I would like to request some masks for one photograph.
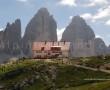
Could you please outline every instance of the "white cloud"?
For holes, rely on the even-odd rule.
[[[110,27],[110,21],[109,19],[106,23],[106,25],[109,25]]]
[[[84,13],[80,15],[80,16],[86,20],[90,20],[92,22],[96,22],[98,20],[108,20],[106,19],[110,18],[110,6],[106,6],[105,8],[101,8],[94,14],[88,13]],[[110,22],[106,22],[107,26],[109,23]]]
[[[110,16],[110,6],[107,6],[109,7],[99,9],[96,15],[95,14],[93,18],[96,19],[100,19]]]
[[[5,30],[2,28],[0,28],[0,31]]]
[[[16,1],[23,2],[27,2],[29,0],[18,0]]]
[[[92,15],[89,13],[85,13],[79,16],[81,16],[81,17],[87,20],[88,20],[92,19]]]
[[[106,5],[110,2],[107,0],[89,0],[89,3],[84,6],[89,7],[91,7],[99,5]]]
[[[69,16],[69,19],[72,20],[73,16]]]
[[[102,38],[103,40],[103,37],[99,35],[96,35],[96,38]]]
[[[64,33],[65,28],[60,28],[62,29],[57,29],[58,40],[60,41],[62,37],[63,31]]]
[[[77,6],[76,1],[77,0],[60,0],[59,4],[61,5],[70,6]]]
[[[94,16],[90,13],[83,13],[85,14],[81,14],[80,17],[85,18],[83,19],[88,20],[92,22],[96,22],[97,21],[93,18]]]

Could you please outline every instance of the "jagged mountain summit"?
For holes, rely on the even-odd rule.
[[[38,10],[38,11],[32,18],[27,25],[26,28],[23,38],[21,36],[21,23],[20,19],[14,20],[16,21],[11,24],[9,23],[8,22],[6,28],[2,31],[0,31],[0,58],[3,60],[4,57],[8,57],[7,58],[20,55],[25,56],[31,56],[32,52],[31,51],[32,48],[31,47],[33,42],[36,41],[57,41],[57,24],[55,20],[51,14],[50,14],[46,8],[42,8]],[[110,45],[108,48],[105,44],[103,40],[99,38],[95,38],[95,35],[91,27],[87,24],[85,20],[79,16],[74,16],[71,22],[67,27],[62,35],[62,37],[61,41],[67,41],[71,42],[70,53],[71,56],[74,57],[85,57],[90,56],[103,55],[110,54]]]
[[[108,47],[108,55],[110,55],[110,44]]]
[[[71,22],[67,27],[62,36],[62,39],[60,40],[65,41],[71,41],[72,42],[78,40],[76,39],[81,39],[85,41],[91,40],[95,38],[95,35],[93,31],[90,26],[87,25],[84,19],[79,16],[75,16],[72,20]]]
[[[104,41],[100,38],[95,38],[95,51],[96,55],[107,55],[107,46],[106,46]]]
[[[67,27],[62,36],[61,42],[62,41],[70,41],[71,43],[71,48],[70,46],[71,53],[70,53],[72,57],[86,57],[91,56],[102,55],[106,54],[105,55],[107,54],[107,47],[104,42],[103,40],[99,39],[95,39],[95,35],[91,27],[88,25],[87,24],[84,19],[79,16],[75,16],[75,18],[74,16],[71,22]]]
[[[48,10],[46,8],[42,8],[38,10],[37,14],[35,14],[35,16],[31,19],[26,28],[26,29],[23,39],[23,49],[25,54],[27,55],[27,52],[30,52],[29,46],[30,47],[33,41],[57,41],[57,30],[56,32],[57,26],[56,22],[53,17],[53,16],[49,14]]]
[[[11,23],[13,24],[7,23],[7,24],[6,28],[2,31],[0,33],[0,55],[1,53],[0,57],[1,59],[6,58],[13,56],[16,56],[21,54],[21,23],[20,19],[16,19],[15,22]]]
[[[15,20],[15,22],[11,24],[9,23],[7,23],[7,25],[5,29],[5,30],[0,32],[0,50],[1,50],[5,53],[14,55],[13,54],[15,55],[18,54],[20,54],[21,49],[20,51],[21,36],[21,23],[20,19],[16,19],[18,20]]]

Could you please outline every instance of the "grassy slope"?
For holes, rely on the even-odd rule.
[[[7,77],[1,80],[3,81],[0,81],[0,84],[4,84],[3,85],[7,86],[7,90],[10,88],[16,83],[20,82],[26,78],[32,78],[32,76],[34,73],[34,71],[40,72],[45,70],[45,67],[48,67],[52,65],[53,66],[57,67],[57,75],[56,79],[54,83],[55,83],[55,87],[63,90],[88,90],[92,87],[96,87],[96,90],[107,90],[105,89],[108,88],[110,84],[110,82],[100,82],[100,84],[92,84],[97,82],[99,81],[87,81],[83,79],[90,78],[97,78],[101,79],[100,78],[104,79],[106,78],[110,78],[110,74],[103,73],[101,72],[97,72],[83,69],[74,67],[74,66],[67,65],[63,65],[59,64],[59,65],[52,63],[46,63],[34,61],[26,60],[28,61],[23,61],[16,63],[5,66],[4,71],[2,71],[2,66],[0,69],[0,73],[1,77],[3,77],[9,73],[10,71],[14,71],[15,69],[15,71],[20,69],[20,74],[18,71],[18,74],[13,76],[12,74],[13,77]],[[49,86],[44,80],[44,83],[41,79],[43,78],[39,78],[35,83],[27,87],[26,88],[25,86],[23,90],[49,90],[48,88]],[[42,65],[45,65],[44,69],[43,67],[42,69]],[[93,88],[89,90],[94,90],[95,90],[95,88],[93,89]],[[69,88],[71,87],[76,87],[74,88]],[[48,77],[48,74],[44,74],[47,75]],[[49,89],[51,90],[53,89]]]
[[[95,83],[84,85],[76,87],[64,88],[60,90],[110,90],[110,81],[104,81],[106,82]]]
[[[56,87],[60,90],[90,90],[88,89],[93,90],[105,90],[109,87],[107,86],[110,86],[110,82],[106,82],[90,81],[86,81],[83,79],[88,78],[105,78],[110,77],[109,75],[104,73],[91,71],[87,71],[83,69],[77,68],[70,66],[61,66],[63,67],[59,67],[59,73],[56,80]],[[43,90],[47,90],[43,84],[43,83],[37,83],[35,84],[30,87],[28,87],[28,89],[26,88],[25,90],[38,90],[36,89]],[[72,87],[73,88],[68,88],[68,87]],[[96,82],[98,83],[100,84],[96,84]],[[63,88],[64,87],[66,88]]]

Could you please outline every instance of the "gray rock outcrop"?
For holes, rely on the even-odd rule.
[[[1,31],[0,34],[0,62],[2,59],[2,61],[6,59],[10,59],[8,58],[13,57],[21,54],[21,23],[19,19],[18,19],[16,20],[15,21],[15,22],[11,24],[9,23],[7,23],[7,25],[5,29],[6,30]]]
[[[108,55],[110,55],[110,44],[108,47]]]
[[[90,26],[87,25],[85,21],[85,20],[78,16],[75,16],[72,20],[72,21],[67,27],[62,36],[62,39],[60,40],[65,41],[70,41],[71,43],[71,48],[70,46],[71,53],[69,54],[73,57],[86,57],[91,56],[104,55],[108,55],[110,51],[109,48],[108,49],[104,42],[101,38],[95,38],[95,35],[93,31]]]
[[[3,37],[4,33],[3,31],[0,31],[0,53],[2,53],[4,49],[4,41]]]
[[[46,8],[42,8],[38,10],[38,11],[30,21],[27,25],[26,28],[23,38],[21,38],[21,22],[19,19],[15,20],[15,22],[11,24],[9,23],[7,23],[5,30],[1,31],[0,32],[0,61],[1,63],[1,59],[8,58],[15,56],[22,55],[20,54],[27,56],[31,56],[32,52],[31,53],[32,47],[32,43],[35,41],[57,41],[57,26],[56,22],[53,17],[48,11]],[[66,41],[71,42],[70,51],[70,55],[73,57],[86,57],[100,55],[110,55],[110,45],[108,48],[105,44],[103,40],[99,38],[95,38],[95,35],[91,27],[88,25],[87,24],[84,19],[79,16],[75,16],[72,20],[70,24],[67,27],[62,35],[62,37],[61,41]]]
[[[72,20],[72,21],[67,27],[62,36],[61,42],[62,41],[70,41],[71,43],[71,48],[70,46],[71,53],[70,53],[72,57],[83,57],[90,56],[94,56],[95,53],[94,48],[94,43],[95,35],[93,31],[86,23],[84,19],[79,16],[75,16]]]
[[[36,15],[31,19],[26,28],[25,34],[22,41],[23,43],[23,50],[25,55],[30,55],[31,51],[30,52],[31,48],[30,50],[32,43],[32,42],[37,41],[57,41],[57,35],[56,28],[57,30],[57,25],[53,17],[52,18],[52,14],[51,16],[46,8],[42,8],[36,13],[38,14],[34,14]]]
[[[78,40],[76,39],[80,39],[84,41],[93,40],[95,37],[95,35],[93,31],[90,26],[87,25],[84,19],[79,16],[75,16],[72,20],[72,21],[67,27],[62,36],[62,39],[60,40],[65,41],[71,41],[72,42]]]
[[[15,20],[15,22],[11,24],[9,22],[7,25],[5,29],[3,34],[4,46],[4,51],[5,53],[14,55],[22,53],[21,52],[20,44],[21,42],[21,23],[19,19]]]
[[[107,51],[108,49],[104,42],[101,38],[96,38],[95,41],[95,51],[96,55],[107,55]]]

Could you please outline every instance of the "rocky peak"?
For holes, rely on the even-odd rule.
[[[5,53],[10,54],[18,54],[18,51],[20,54],[20,49],[21,35],[21,23],[20,19],[16,19],[15,22],[11,23],[13,24],[7,23],[7,25],[4,31],[3,36],[4,48],[5,46],[4,51]]]
[[[95,43],[95,51],[96,55],[106,55],[107,53],[107,46],[106,46],[104,41],[100,38],[96,38],[95,41],[94,45]]]
[[[92,40],[95,38],[95,35],[92,29],[90,29],[92,28],[88,26],[84,19],[79,16],[75,16],[75,18],[74,16],[71,22],[67,27],[62,36],[62,40],[68,41],[72,41],[70,42],[75,41],[78,39],[81,39],[85,41]]]
[[[49,14],[48,10],[46,9],[48,8],[40,8],[37,13],[36,15],[40,15],[39,14],[46,16],[44,15],[48,16]]]
[[[9,28],[10,27],[10,23],[8,22],[6,26],[6,28]]]
[[[0,31],[0,38],[4,36],[3,35],[4,31]]]
[[[110,45],[107,47],[110,48]]]
[[[42,8],[38,10],[38,11],[30,21],[27,26],[26,29],[23,39],[23,47],[25,47],[24,53],[25,52],[27,53],[31,44],[33,43],[31,42],[38,41],[57,41],[57,31],[56,33],[57,26],[56,22],[52,16],[51,14],[50,16],[50,14],[46,8]]]
[[[51,16],[46,8],[40,8],[42,9],[38,10],[37,14],[35,14],[35,15],[28,24],[26,28],[26,32],[25,33],[24,38],[27,38],[31,41],[36,41],[34,40],[41,41],[46,41],[44,40],[51,41],[56,41],[57,40],[57,36],[56,32],[57,26],[55,21],[52,16]]]
[[[4,38],[7,42],[8,39],[19,39],[17,40],[21,39],[21,23],[20,19],[16,19],[15,22],[11,23],[13,24],[7,23],[7,25],[4,31]],[[13,38],[14,35],[15,38]]]
[[[21,23],[20,19],[16,19],[15,22],[16,23],[14,24],[21,25]]]
[[[84,19],[79,16],[74,16],[72,19],[71,24],[81,24],[85,25],[86,23]]]
[[[110,44],[107,49],[108,49],[108,55],[110,55]]]

